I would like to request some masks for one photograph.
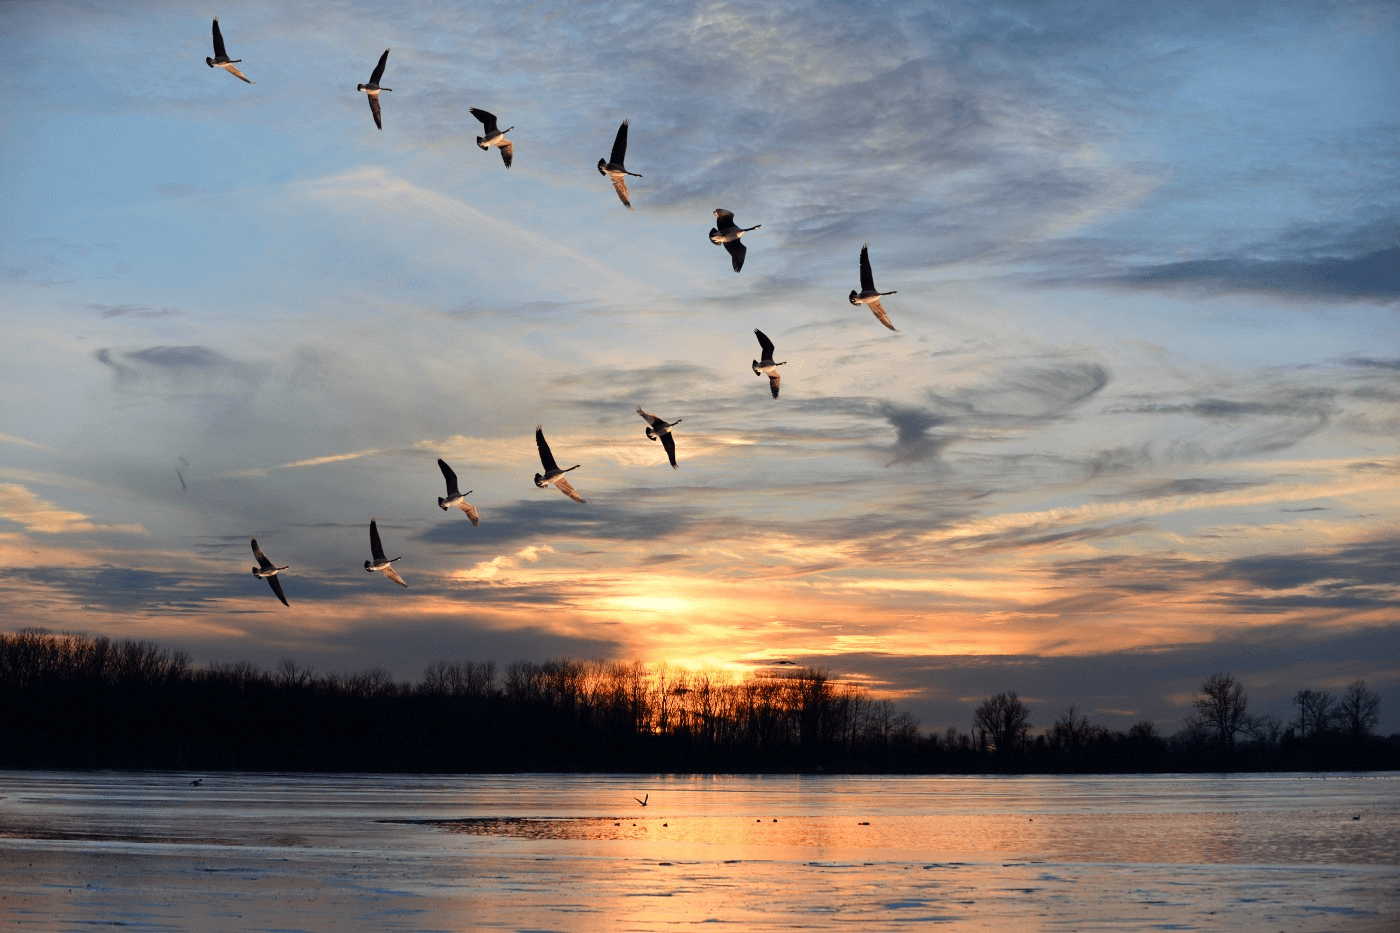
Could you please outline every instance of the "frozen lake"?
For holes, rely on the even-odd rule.
[[[1395,931],[1400,925],[1400,774],[1030,777],[499,775],[433,776],[215,773],[201,776],[168,772],[0,772],[0,926],[43,930],[85,930],[111,925],[133,930],[663,931],[701,929],[903,930],[934,923],[953,929],[1060,930]]]

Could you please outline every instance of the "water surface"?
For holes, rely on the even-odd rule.
[[[562,775],[455,776],[0,772],[0,917],[34,929],[83,930],[107,924],[147,930],[531,930],[840,929],[893,930],[934,923],[954,929],[1099,930],[1395,930],[1400,912],[1400,774],[1034,777],[692,776]]]

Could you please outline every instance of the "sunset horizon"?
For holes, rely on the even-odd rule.
[[[0,583],[7,633],[29,628],[153,642],[201,664],[292,660],[321,672],[379,669],[412,682],[436,661],[627,660],[735,675],[786,665],[822,669],[912,713],[926,732],[967,731],[986,697],[1015,690],[1039,731],[1070,706],[1111,731],[1150,719],[1164,736],[1181,730],[1206,677],[1228,671],[1245,686],[1251,712],[1291,722],[1299,690],[1342,692],[1359,679],[1380,697],[1378,734],[1400,733],[1400,221],[1392,89],[1400,85],[1400,12],[1384,3],[1199,9],[1197,17],[1114,7],[1111,17],[1028,4],[753,9],[727,4],[636,4],[606,17],[571,8],[352,5],[313,13],[259,1],[207,12],[162,0],[131,5],[7,3],[0,40],[12,77],[3,103],[0,392]],[[719,208],[746,226],[742,270],[707,234]],[[582,503],[541,487],[537,425]],[[855,299],[864,244],[893,330]],[[480,152],[474,106],[498,115],[514,153]],[[207,62],[213,15],[250,85]],[[368,570],[371,518],[405,587]],[[597,166],[627,119],[625,187]],[[439,459],[450,465],[481,523],[447,504]],[[675,470],[637,409],[674,423]],[[252,538],[275,566],[287,606],[254,574]],[[782,391],[771,392],[756,328],[772,340]],[[385,94],[356,92],[379,60]]]

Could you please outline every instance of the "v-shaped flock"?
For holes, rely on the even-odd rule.
[[[644,177],[625,168],[630,122],[627,118],[617,128],[608,158],[599,158],[596,171],[609,179],[619,200],[629,211],[634,208],[626,179]],[[708,235],[710,241],[725,248],[735,274],[742,271],[748,251],[741,238],[763,226],[740,227],[732,210],[717,208],[712,212],[716,220]],[[534,474],[534,484],[541,489],[552,485],[575,502],[586,502],[564,476],[581,465],[559,468],[541,426],[536,426],[535,441],[543,473]],[[865,305],[885,328],[896,331],[879,299],[897,292],[881,292],[875,288],[867,244],[862,246],[859,255],[860,290],[851,290],[848,301],[855,306]],[[497,147],[507,170],[513,165],[515,145],[507,136],[516,126],[500,129],[496,114],[471,106],[468,113],[482,124],[482,135],[475,136],[476,145],[485,152]],[[676,438],[672,429],[683,420],[668,421],[637,406],[636,412],[646,423],[645,438],[661,443],[671,468],[678,468]],[[460,509],[477,527],[480,514],[460,490],[456,472],[441,458],[436,460],[445,484],[446,495],[436,499],[440,510]],[[774,360],[775,345],[760,329],[753,329],[762,353],[750,366],[755,375],[767,376],[772,399],[778,399],[781,380],[778,369],[787,362]],[[385,48],[366,83],[356,84],[357,91],[365,93],[376,129],[383,131],[380,95],[393,89],[381,85],[390,52]],[[386,558],[375,517],[369,525],[371,560],[363,561],[366,572],[380,572],[402,587],[408,586],[392,565],[403,558]],[[250,85],[254,83],[234,66],[243,60],[229,58],[217,17],[212,22],[213,56],[204,59],[210,68],[221,68]],[[280,602],[289,605],[277,574],[289,568],[271,563],[254,538],[250,544],[259,565],[251,570],[255,576],[266,580]]]

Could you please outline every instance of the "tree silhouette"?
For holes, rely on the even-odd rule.
[[[994,749],[1001,760],[1012,757],[1023,748],[1030,727],[1028,721],[1029,711],[1013,691],[998,694],[985,700],[974,713],[974,733],[978,735],[981,747]]]
[[[1297,709],[1297,734],[1300,739],[1319,738],[1330,729],[1337,711],[1335,707],[1335,698],[1327,692],[1304,689],[1295,694],[1293,701]]]
[[[1366,687],[1364,680],[1358,679],[1349,686],[1339,702],[1337,716],[1343,730],[1351,739],[1360,739],[1369,735],[1379,720],[1380,696]]]
[[[1228,673],[1216,673],[1204,681],[1194,702],[1196,711],[1188,720],[1188,727],[1214,733],[1219,749],[1228,754],[1233,754],[1237,735],[1250,729],[1251,723],[1247,712],[1248,700],[1241,683]]]

